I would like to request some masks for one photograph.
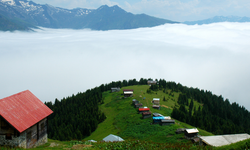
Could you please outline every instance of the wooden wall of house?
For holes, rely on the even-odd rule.
[[[37,141],[37,124],[33,126],[26,130],[26,140],[27,140],[26,144],[27,144],[26,148],[32,148],[35,144]]]
[[[46,118],[42,120],[33,126],[28,129],[27,128],[26,134],[27,132],[27,138],[26,136],[27,142],[27,148],[31,148],[31,147],[35,146],[36,142],[40,139],[45,135],[47,134],[47,118]]]
[[[47,118],[44,119],[39,122],[26,130],[24,132],[20,133],[11,125],[2,117],[0,115],[0,145],[18,146],[20,147],[27,148],[31,148],[40,144],[43,144],[47,142]]]
[[[38,131],[39,129],[38,133],[39,135],[38,139],[42,138],[46,133],[47,135],[47,118],[46,118],[42,120],[38,123]]]

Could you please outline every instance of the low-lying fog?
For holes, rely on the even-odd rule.
[[[151,28],[143,28],[131,30],[98,31],[84,30],[54,29],[44,29],[29,33],[21,32],[0,32],[0,92],[0,99],[28,89],[44,102],[47,101],[54,101],[56,98],[61,99],[97,86],[114,81],[145,78],[161,79],[178,82],[186,86],[212,91],[215,95],[221,95],[232,102],[236,102],[250,110],[250,34],[250,23],[218,23],[207,25],[197,25],[191,26],[180,24],[168,24]]]

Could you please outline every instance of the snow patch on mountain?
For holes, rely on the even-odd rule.
[[[14,0],[1,0],[1,2],[6,3],[10,5],[15,6],[16,5]]]
[[[93,11],[89,10],[79,9],[76,14],[76,16],[79,16],[86,15],[92,12]]]
[[[34,11],[38,9],[36,5],[35,7],[32,3],[30,6],[29,2],[19,1],[19,2],[22,6],[22,7],[26,9],[26,11]]]

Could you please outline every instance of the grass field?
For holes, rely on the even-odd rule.
[[[148,107],[152,113],[156,112],[161,114],[165,116],[171,116],[172,111],[173,107],[177,104],[179,93],[175,92],[171,93],[168,90],[168,95],[162,91],[153,92],[149,94],[146,92],[149,87],[148,85],[137,85],[135,86],[130,86],[122,88],[120,92],[110,93],[110,91],[103,93],[104,100],[104,104],[100,105],[101,110],[104,112],[107,117],[105,121],[98,125],[97,130],[93,132],[90,136],[83,140],[88,140],[92,139],[98,141],[102,140],[102,139],[110,134],[114,134],[120,136],[125,139],[138,139],[146,141],[150,141],[163,143],[167,142],[174,143],[186,143],[190,141],[186,140],[182,134],[176,135],[175,132],[177,128],[194,128],[194,127],[176,120],[176,124],[168,126],[152,125],[152,118],[142,119],[142,115],[138,113],[137,109],[133,107],[132,102],[133,99],[140,101],[143,105]],[[160,98],[160,105],[165,105],[162,107],[158,110],[152,108],[152,102],[153,98]],[[133,89],[134,93],[133,97],[123,98],[123,89]],[[212,135],[212,134],[203,130],[199,129],[201,135]],[[200,104],[195,101],[195,105],[197,108]],[[166,101],[162,101],[165,96]]]

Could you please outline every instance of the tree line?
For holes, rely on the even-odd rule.
[[[179,83],[177,84],[174,82],[167,82],[164,80],[160,80],[158,86],[159,88],[170,89],[175,92],[180,92],[178,99],[178,106],[174,107],[172,114],[172,117],[179,120],[187,123],[193,126],[198,127],[207,131],[211,132],[215,134],[223,134],[246,133],[250,133],[250,113],[244,106],[240,106],[237,102],[230,103],[228,99],[224,99],[221,95],[217,96],[210,91],[206,91],[195,88],[183,86]],[[202,104],[202,108],[200,105],[198,108],[194,107],[194,100]]]

